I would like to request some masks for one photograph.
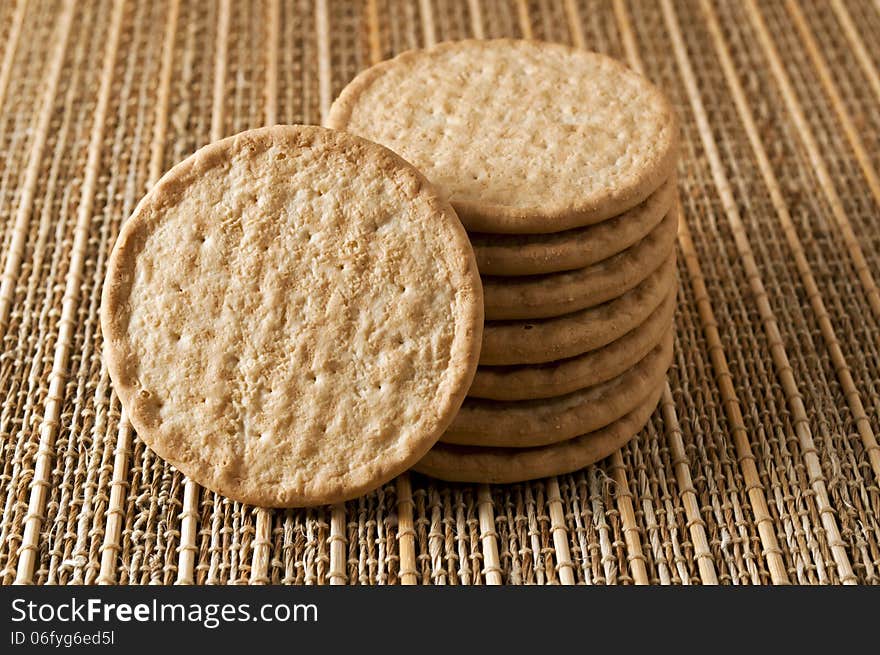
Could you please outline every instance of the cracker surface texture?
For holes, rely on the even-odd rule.
[[[465,226],[472,231],[510,233],[548,233],[596,223],[637,206],[673,173],[679,135],[674,113],[664,94],[647,80],[610,57],[561,45],[526,40],[451,41],[425,50],[409,51],[360,73],[337,98],[326,121],[329,127],[344,129],[387,146],[418,167],[451,200]]]
[[[245,132],[205,147],[167,173],[145,197],[124,226],[110,258],[101,311],[106,360],[114,385],[135,429],[151,448],[195,481],[232,499],[263,506],[304,506],[342,501],[373,489],[416,463],[444,431],[460,406],[477,364],[482,323],[482,290],[471,248],[452,208],[415,169],[388,150],[354,136],[315,127],[279,126]]]

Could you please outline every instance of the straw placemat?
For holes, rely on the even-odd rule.
[[[0,266],[2,504],[0,579],[4,583],[362,583],[366,584],[633,583],[879,583],[880,568],[880,110],[880,3],[850,0],[821,3],[595,2],[401,1],[179,2],[9,0],[0,4]],[[335,95],[360,69],[397,52],[447,39],[501,36],[530,37],[576,44],[621,58],[664,87],[681,113],[684,141],[679,177],[685,221],[680,234],[676,357],[660,407],[646,429],[617,455],[575,474],[512,486],[449,485],[411,474],[344,506],[297,511],[265,511],[233,503],[195,486],[145,448],[123,415],[103,364],[97,314],[107,256],[121,223],[161,172],[208,141],[264,123],[319,123]]]

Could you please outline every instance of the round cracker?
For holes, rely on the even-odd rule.
[[[649,397],[647,401],[619,420],[597,431],[547,446],[535,448],[489,448],[438,443],[413,467],[416,471],[439,479],[456,482],[493,483],[512,483],[573,472],[600,461],[623,446],[642,430],[654,411],[662,393],[662,384]]]
[[[472,232],[469,235],[481,274],[504,276],[539,275],[583,268],[608,258],[630,247],[642,239],[654,229],[672,208],[675,196],[675,177],[673,176],[643,202],[620,215],[593,225],[549,234],[516,234],[510,235]]]
[[[474,379],[468,393],[469,397],[504,401],[527,400],[559,396],[610,380],[634,366],[659,344],[663,336],[669,331],[675,308],[675,294],[671,293],[645,322],[620,338],[603,347],[566,360],[534,365],[514,366],[478,366]]]
[[[559,317],[527,321],[489,321],[484,325],[480,365],[511,365],[544,363],[573,357],[604,346],[619,338],[644,322],[671,292],[676,282],[675,256],[673,252],[662,266],[638,286],[612,301]]]
[[[327,126],[347,130],[387,146],[421,169],[448,197],[468,230],[497,233],[550,233],[596,223],[639,205],[673,173],[678,143],[678,131],[673,109],[661,91],[642,76],[607,56],[558,44],[522,40],[500,39],[449,42],[424,50],[410,51],[363,71],[350,82],[330,108]]]
[[[672,359],[673,335],[671,328],[659,344],[644,359],[622,374],[606,382],[561,396],[545,399],[508,402],[466,398],[458,414],[439,441],[446,443],[498,447],[536,447],[565,440],[601,428],[633,410],[655,389],[661,385]]]
[[[149,446],[194,481],[238,501],[264,506],[305,506],[341,501],[367,492],[410,467],[427,452],[457,412],[475,370],[482,322],[482,293],[476,265],[466,235],[452,209],[418,171],[390,151],[355,136],[314,127],[278,126],[245,132],[206,146],[168,172],[146,195],[123,228],[109,260],[101,311],[106,361],[115,388],[135,429]]]
[[[535,276],[512,277],[482,276],[486,320],[540,319],[563,315],[600,304],[618,297],[635,287],[662,265],[673,249],[677,232],[677,212],[670,212],[654,230],[633,246],[605,260],[578,270]]]

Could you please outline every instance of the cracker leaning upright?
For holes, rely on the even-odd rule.
[[[448,43],[424,50],[411,51],[361,72],[343,91],[330,109],[327,126],[344,129],[387,146],[415,165],[450,198],[467,230],[500,233],[550,233],[596,223],[637,206],[670,177],[676,161],[678,133],[674,112],[662,93],[644,78],[609,57],[556,44],[502,39]]]
[[[243,133],[203,148],[167,173],[142,201],[123,228],[109,262],[101,313],[107,365],[117,393],[132,423],[147,444],[193,480],[239,501],[268,506],[298,506],[335,502],[365,493],[405,470],[429,450],[456,414],[476,368],[482,327],[482,291],[472,251],[453,210],[414,168],[386,149],[353,136],[313,127],[278,126]]]

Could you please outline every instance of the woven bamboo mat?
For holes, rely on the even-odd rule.
[[[10,0],[0,3],[0,211],[2,272],[0,280],[2,500],[0,579],[4,583],[278,583],[451,584],[546,583],[633,584],[879,583],[880,568],[880,115],[880,2],[848,0],[823,3],[659,1],[343,1],[185,2]],[[470,37],[530,37],[571,43],[622,58],[665,88],[682,116],[684,140],[679,176],[686,222],[681,231],[676,357],[660,407],[645,430],[617,455],[575,474],[512,486],[448,485],[410,474],[343,506],[296,511],[265,511],[234,503],[196,487],[144,447],[121,412],[102,361],[97,314],[106,259],[121,223],[162,171],[210,140],[265,123],[318,123],[336,94],[360,69],[403,50],[445,40]]]

